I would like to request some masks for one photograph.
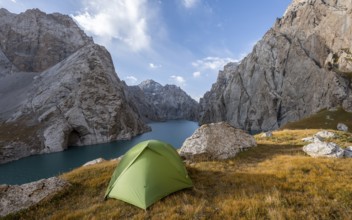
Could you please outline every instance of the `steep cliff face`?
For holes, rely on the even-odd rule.
[[[255,46],[253,50],[238,66],[231,68],[226,67],[220,73],[217,81],[201,101],[201,117],[200,121],[202,124],[211,122],[226,121],[236,127],[254,131],[275,129],[290,121],[294,121],[323,109],[342,105],[347,111],[352,111],[351,76],[352,69],[349,48],[352,48],[352,6],[349,0],[294,0],[285,13]]]
[[[167,85],[163,86],[160,84],[152,80],[147,80],[136,86],[128,86],[128,95],[135,105],[138,111],[145,119],[153,121],[161,121],[179,119],[184,119],[196,121],[198,114],[198,103],[194,100],[184,91],[180,88],[174,85]]]
[[[0,112],[0,164],[9,161],[33,154],[61,151],[69,146],[101,143],[121,139],[128,139],[147,130],[147,126],[143,123],[139,115],[132,109],[125,96],[124,85],[116,75],[110,55],[104,47],[94,44],[92,40],[85,35],[69,17],[57,14],[46,15],[38,10],[29,10],[19,15],[14,15],[1,8],[0,13],[0,31],[3,37],[0,43],[0,103],[1,107]],[[17,46],[12,39],[18,39]],[[57,56],[52,55],[57,50]]]
[[[32,72],[41,72],[61,61],[88,43],[93,43],[92,39],[86,36],[83,31],[79,28],[69,16],[57,13],[51,14],[46,14],[37,9],[33,9],[17,15],[10,13],[5,9],[0,9],[0,39],[2,39],[0,47],[9,60],[21,71]]]

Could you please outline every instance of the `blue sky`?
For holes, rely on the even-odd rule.
[[[216,80],[218,72],[227,62],[239,60],[249,53],[255,44],[275,22],[276,18],[282,17],[291,0],[142,0],[62,0],[58,1],[38,0],[0,0],[0,6],[14,13],[19,13],[31,8],[38,8],[47,13],[59,12],[70,15],[95,42],[105,46],[112,55],[116,71],[120,79],[126,81],[128,85],[137,84],[146,79],[153,79],[163,84],[177,84],[198,101]]]

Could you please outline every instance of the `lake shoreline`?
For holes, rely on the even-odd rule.
[[[198,127],[198,123],[196,122],[184,120],[171,120],[166,122],[154,122],[147,124],[152,127],[152,131],[137,136],[129,140],[122,140],[108,143],[75,147],[71,147],[64,151],[47,154],[34,155],[0,165],[0,173],[3,173],[0,177],[0,184],[6,184],[10,185],[27,183],[59,175],[81,166],[87,162],[101,157],[107,160],[118,158],[133,146],[142,141],[152,139],[158,139],[169,143],[176,148],[180,147],[185,139],[191,135]]]

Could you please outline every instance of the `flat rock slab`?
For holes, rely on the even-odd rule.
[[[0,185],[0,217],[28,208],[38,203],[47,197],[52,196],[59,192],[69,185],[69,183],[57,177],[51,177],[53,178],[39,180],[39,181],[29,183],[21,185]]]
[[[106,160],[102,158],[98,158],[96,159],[95,159],[86,163],[82,165],[83,167],[86,166],[94,165],[102,162],[106,161]]]
[[[307,153],[309,155],[313,157],[323,157],[338,158],[342,158],[344,155],[344,150],[340,148],[337,144],[330,142],[316,142],[307,145],[303,147],[303,151]]]
[[[319,136],[323,138],[335,138],[338,136],[334,133],[329,131],[323,130],[324,131],[320,131],[316,133],[316,136]]]

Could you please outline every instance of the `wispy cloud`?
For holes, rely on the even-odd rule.
[[[192,65],[198,69],[203,70],[219,70],[223,68],[227,63],[232,62],[237,62],[239,61],[231,58],[209,57],[206,57],[206,58],[192,62]]]
[[[201,72],[199,71],[197,71],[193,73],[193,77],[195,78],[199,78],[201,76]]]
[[[125,77],[125,80],[128,85],[136,85],[138,81],[138,79],[134,76],[129,76]]]
[[[152,69],[157,69],[162,67],[163,66],[159,64],[149,63],[149,67]]]
[[[186,80],[181,76],[173,75],[170,77],[176,85],[181,86],[181,87],[186,85]]]
[[[83,5],[84,9],[78,14],[73,16],[73,17],[85,31],[93,35],[104,39],[105,41],[118,40],[133,50],[137,51],[149,48],[150,44],[150,36],[148,32],[148,6],[146,0],[83,0]]]
[[[201,0],[182,0],[182,2],[185,8],[186,7],[187,9],[195,7],[200,1]]]
[[[23,6],[24,5],[18,2],[16,1],[18,0],[0,0],[0,8],[5,8],[11,12],[16,13],[22,12],[24,10]]]

